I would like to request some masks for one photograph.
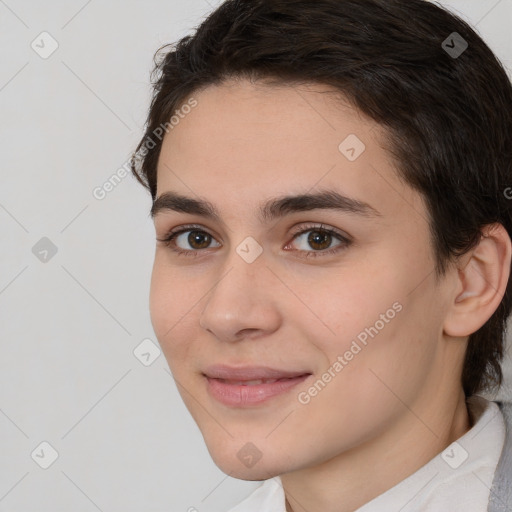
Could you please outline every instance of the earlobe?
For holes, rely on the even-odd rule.
[[[465,337],[475,332],[483,326],[499,306],[507,287],[510,271],[512,248],[512,243],[506,229],[500,224],[492,224],[484,228],[479,244],[460,260],[464,263],[458,269],[457,288],[448,312],[445,318],[444,331],[447,335],[455,337]]]

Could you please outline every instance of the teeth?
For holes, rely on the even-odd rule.
[[[241,381],[234,381],[222,379],[220,379],[222,382],[227,383],[233,385],[253,385],[266,384],[275,382],[280,379],[261,379],[257,380]]]

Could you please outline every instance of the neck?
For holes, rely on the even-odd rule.
[[[418,470],[448,446],[467,432],[472,427],[462,388],[457,398],[440,406],[437,401],[430,401],[421,410],[417,403],[411,408],[404,408],[404,412],[392,431],[388,431],[321,464],[282,475],[281,477],[286,497],[286,512],[352,512],[388,490]],[[420,418],[428,419],[428,426]]]

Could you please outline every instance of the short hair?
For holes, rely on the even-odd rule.
[[[423,197],[427,206],[430,240],[435,256],[435,277],[444,276],[448,265],[480,243],[483,227],[492,223],[501,223],[510,236],[512,232],[510,201],[512,161],[512,86],[503,65],[472,27],[459,17],[440,6],[424,0],[227,0],[204,19],[192,34],[158,49],[155,54],[152,75],[153,94],[143,136],[131,158],[131,169],[137,180],[149,190],[154,201],[156,194],[156,171],[163,137],[155,137],[191,95],[211,85],[219,85],[229,79],[259,79],[275,85],[322,84],[333,87],[355,107],[386,129],[386,149],[395,161],[397,175]],[[510,278],[502,301],[489,320],[469,337],[462,374],[462,385],[466,396],[499,388],[503,379],[501,365],[505,348],[506,321],[512,307]]]

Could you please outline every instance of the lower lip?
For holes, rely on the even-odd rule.
[[[265,402],[271,398],[287,392],[308,378],[309,374],[294,378],[281,380],[272,383],[253,385],[242,385],[225,383],[217,379],[206,377],[208,384],[208,391],[215,399],[224,404],[230,406],[241,407],[259,404]]]

